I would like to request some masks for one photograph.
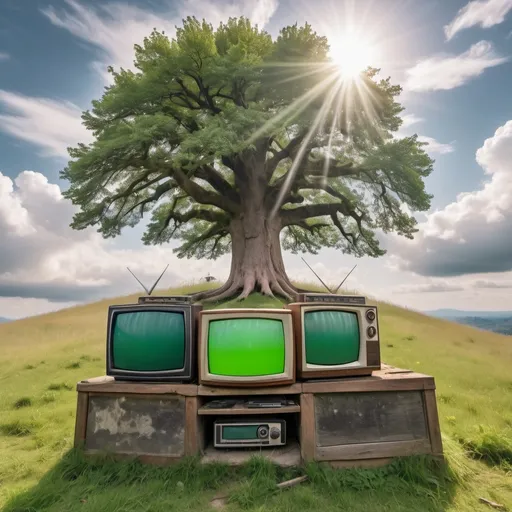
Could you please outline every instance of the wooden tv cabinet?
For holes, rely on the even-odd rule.
[[[395,457],[419,454],[443,455],[433,377],[384,365],[382,369],[371,376],[299,382],[288,386],[257,388],[224,388],[187,384],[121,382],[109,377],[101,377],[79,382],[74,446],[82,446],[86,454],[109,453],[119,458],[135,457],[146,463],[168,464],[190,455],[203,455],[203,462],[218,461],[236,465],[242,463],[257,452],[283,466],[294,466],[311,460],[322,461],[338,467],[370,466],[385,464]],[[216,417],[241,415],[284,416],[292,432],[287,445],[278,449],[244,450],[215,449],[211,445],[211,424]],[[256,395],[283,395],[295,403],[281,408],[249,409],[245,401]],[[226,409],[212,409],[205,406],[210,400],[224,398],[240,399],[233,408]]]

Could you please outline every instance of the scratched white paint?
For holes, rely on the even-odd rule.
[[[119,406],[124,400],[124,396],[122,398],[115,400],[113,406],[103,409],[95,411],[94,434],[101,430],[107,430],[111,435],[126,434],[138,434],[138,436],[150,438],[156,431],[152,425],[152,418],[148,415],[138,415],[135,417],[129,417],[124,420],[122,418],[126,411]]]

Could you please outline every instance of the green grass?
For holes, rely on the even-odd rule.
[[[484,511],[490,509],[477,501],[480,496],[512,507],[512,338],[457,325],[386,304],[379,304],[382,360],[388,363],[433,375],[436,379],[439,413],[448,465],[439,466],[427,458],[415,457],[397,461],[388,467],[374,470],[333,471],[315,463],[305,468],[285,471],[256,458],[238,470],[217,465],[204,467],[192,459],[170,468],[147,467],[134,462],[115,463],[109,460],[86,461],[72,449],[76,401],[75,384],[79,380],[104,374],[105,327],[108,303],[132,303],[136,295],[96,303],[0,325],[0,508],[7,512],[58,511],[190,511],[213,510],[208,503],[218,492],[230,494],[226,511],[300,512],[313,509],[363,511]],[[281,301],[253,295],[243,303],[232,301],[212,307],[283,307]],[[309,475],[309,481],[289,490],[275,491],[275,483],[304,473]],[[167,293],[189,293],[200,288],[196,286]]]

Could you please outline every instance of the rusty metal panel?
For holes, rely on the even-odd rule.
[[[180,396],[160,397],[115,396],[90,395],[89,402],[85,446],[86,450],[96,450],[113,453],[144,455],[180,456],[184,455],[185,434],[185,398]]]

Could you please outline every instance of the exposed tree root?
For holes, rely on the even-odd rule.
[[[233,282],[233,278],[230,276],[224,285],[220,287],[214,289],[196,293],[191,296],[194,301],[206,300],[224,293],[227,290],[232,286]]]

